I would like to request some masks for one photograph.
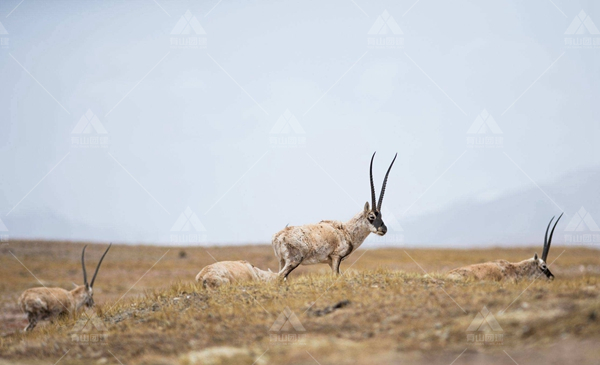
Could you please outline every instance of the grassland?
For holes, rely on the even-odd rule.
[[[79,259],[83,243],[19,241],[0,247],[0,310],[0,364],[175,364],[194,363],[190,352],[200,352],[197,357],[217,363],[211,352],[220,351],[230,358],[224,363],[271,364],[367,364],[397,363],[438,364],[511,364],[558,363],[600,364],[600,350],[597,345],[600,335],[600,254],[596,249],[553,247],[548,261],[558,258],[551,268],[557,279],[553,283],[542,280],[517,282],[454,282],[445,280],[442,273],[458,266],[502,258],[514,262],[530,257],[536,249],[442,250],[398,249],[359,250],[342,264],[343,277],[332,277],[326,265],[302,267],[293,272],[288,283],[241,283],[209,291],[195,285],[193,278],[202,267],[217,260],[248,260],[260,268],[276,270],[277,266],[270,246],[207,247],[183,248],[143,246],[113,246],[102,267],[95,286],[95,310],[41,325],[32,333],[22,334],[27,321],[17,306],[17,297],[27,288],[43,285],[69,288],[83,281]],[[485,306],[501,326],[493,340],[478,342],[467,336],[490,332],[466,331]],[[105,328],[92,330],[106,336],[97,343],[73,342],[78,322],[96,314]],[[88,272],[93,269],[105,245],[92,245],[87,252]],[[281,312],[295,314],[280,329]]]

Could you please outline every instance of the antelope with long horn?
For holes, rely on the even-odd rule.
[[[300,265],[307,265],[323,263],[329,264],[334,274],[340,274],[340,263],[345,259],[361,245],[370,233],[374,233],[380,236],[386,235],[387,228],[382,219],[381,207],[389,174],[397,156],[395,156],[386,173],[377,204],[372,169],[375,152],[371,158],[370,169],[371,207],[367,201],[363,210],[346,222],[328,220],[324,220],[318,223],[299,226],[288,226],[274,235],[272,241],[275,254],[279,262],[279,277],[285,280],[292,271]]]
[[[554,276],[550,271],[547,264],[547,259],[551,244],[554,231],[558,222],[563,214],[561,214],[555,223],[548,238],[548,232],[551,224],[555,217],[552,218],[547,227],[544,240],[543,252],[541,258],[535,253],[533,258],[514,263],[509,262],[505,260],[500,260],[467,266],[451,270],[447,275],[448,278],[457,280],[471,278],[477,280],[493,280],[497,281],[509,279],[515,280],[528,279],[535,279],[541,276],[548,280],[553,280]]]
[[[94,306],[93,293],[93,286],[101,264],[112,244],[111,243],[100,259],[90,283],[88,283],[85,262],[85,252],[87,245],[83,248],[81,261],[83,272],[84,285],[80,285],[69,291],[61,288],[54,288],[40,287],[28,289],[19,297],[19,306],[27,315],[29,323],[24,331],[30,331],[34,329],[38,321],[53,319],[58,316],[69,314],[76,312],[83,306],[90,308]]]

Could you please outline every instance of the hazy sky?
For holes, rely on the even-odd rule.
[[[400,222],[441,212],[464,200],[491,202],[533,187],[535,199],[548,205],[540,220],[545,222],[567,204],[541,188],[560,177],[600,168],[599,78],[600,58],[600,6],[595,1],[513,1],[503,2],[441,1],[253,1],[60,1],[8,0],[0,2],[0,217],[10,237],[84,239],[100,241],[160,243],[189,239],[217,243],[267,242],[281,227],[330,219],[348,220],[369,200],[368,166],[372,151],[377,151],[374,170],[377,189],[395,152],[399,155],[389,179],[384,208]],[[568,204],[585,208],[600,221],[600,208],[577,201]],[[504,219],[490,210],[489,220]],[[443,234],[430,240],[445,242]]]

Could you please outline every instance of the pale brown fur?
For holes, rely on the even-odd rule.
[[[76,286],[73,290],[69,291],[61,288],[53,288],[41,287],[28,289],[23,292],[18,301],[19,306],[27,315],[29,323],[24,331],[32,331],[40,320],[54,319],[58,316],[62,316],[75,313],[83,306],[90,307],[94,307],[93,292],[93,286],[101,264],[108,251],[113,244],[111,243],[100,259],[90,284],[87,280],[87,275],[85,267],[85,251],[87,246],[83,247],[81,260],[84,280],[84,285]]]
[[[289,273],[301,264],[306,265],[325,263],[329,264],[335,275],[340,273],[339,267],[341,262],[359,247],[370,233],[375,233],[381,235],[385,234],[386,227],[382,225],[379,229],[369,222],[368,216],[373,214],[367,202],[364,209],[347,222],[325,220],[315,224],[287,227],[277,233],[273,236],[272,243],[275,254],[279,261],[279,274],[281,278],[286,278]]]
[[[545,267],[545,262],[536,255],[534,257],[517,263],[512,263],[505,260],[500,260],[478,264],[475,264],[451,270],[447,275],[448,279],[460,280],[467,279],[497,281],[512,280],[533,279],[539,277],[545,278],[542,267]]]
[[[202,284],[204,288],[215,288],[222,285],[246,281],[261,281],[265,282],[275,280],[278,276],[277,274],[270,271],[265,271],[258,268],[246,261],[222,261],[206,266],[200,271],[196,277],[196,281]]]
[[[550,271],[546,262],[547,257],[550,249],[554,231],[563,214],[561,214],[558,218],[553,227],[548,238],[549,229],[554,219],[553,216],[548,224],[544,238],[544,244],[541,258],[536,252],[532,258],[515,263],[509,262],[505,260],[500,260],[478,264],[471,265],[455,269],[447,273],[448,278],[456,280],[464,279],[487,280],[496,280],[494,281],[509,280],[536,279],[540,277],[545,278],[548,280],[553,280],[554,276]]]
[[[41,287],[29,289],[23,292],[18,301],[20,307],[27,315],[29,323],[25,330],[26,331],[32,330],[40,320],[46,320],[73,313],[77,311],[84,305],[90,306],[90,302],[92,295],[92,287],[86,289],[86,285],[81,285],[70,291],[60,288],[51,288]]]
[[[366,203],[363,210],[346,222],[324,220],[316,224],[287,227],[275,234],[272,239],[272,244],[275,254],[279,261],[279,277],[287,281],[288,275],[299,265],[307,265],[323,263],[329,264],[333,273],[339,275],[341,262],[353,252],[357,250],[371,232],[382,236],[386,234],[387,228],[382,220],[381,207],[389,174],[398,154],[395,155],[385,175],[378,202],[376,198],[372,170],[375,153],[371,157],[370,169],[371,207]]]

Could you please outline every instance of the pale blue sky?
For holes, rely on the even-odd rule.
[[[294,2],[202,1],[1,1],[0,22],[6,31],[0,51],[0,217],[11,237],[79,239],[133,243],[167,243],[182,232],[171,231],[187,206],[205,229],[197,236],[213,244],[269,242],[271,235],[289,223],[295,225],[327,219],[349,220],[369,198],[368,165],[372,151],[378,151],[374,169],[377,188],[395,152],[399,156],[390,177],[384,205],[404,229],[405,243],[454,244],[479,240],[484,244],[515,244],[535,242],[550,217],[563,209],[571,217],[582,206],[600,222],[597,191],[588,181],[600,169],[599,76],[600,34],[590,34],[589,21],[600,26],[600,5],[591,1],[480,2],[458,1],[300,1]],[[540,206],[530,223],[514,227],[515,235],[486,236],[486,224],[499,224],[509,233],[515,216],[497,207],[527,191],[516,208],[526,213]],[[486,133],[495,142],[472,148],[467,131],[485,108],[502,133]],[[489,217],[475,229],[465,215],[452,239],[437,229],[456,207],[468,203],[474,218]],[[290,141],[289,136],[269,133],[287,109],[302,128],[296,148],[272,144]],[[89,109],[108,133],[72,134],[78,123]],[[206,33],[171,34],[188,10]],[[402,33],[392,31],[369,34],[369,30],[381,19],[397,24]],[[83,148],[73,145],[73,139],[103,137],[101,148]],[[585,14],[579,34],[564,34],[583,9]],[[567,178],[572,186],[589,186],[588,192],[576,188],[571,196],[556,186]],[[191,40],[202,44],[194,49],[173,45]],[[372,47],[368,43],[391,40],[392,46]],[[592,41],[592,45],[578,48],[565,43]],[[418,232],[428,225],[427,238]]]

